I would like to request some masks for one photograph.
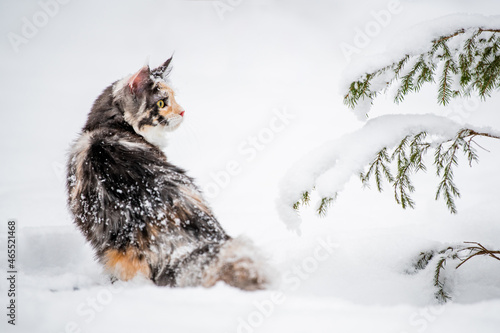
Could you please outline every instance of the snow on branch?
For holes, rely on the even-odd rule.
[[[418,92],[425,83],[437,83],[437,99],[439,104],[447,105],[452,98],[459,96],[470,96],[474,91],[483,99],[490,96],[493,91],[499,89],[500,85],[500,29],[480,28],[459,29],[451,34],[442,36],[431,41],[422,53],[407,53],[400,59],[391,64],[362,75],[349,84],[348,90],[344,97],[344,103],[355,110],[357,115],[361,118],[365,117],[374,99],[377,95],[386,91],[390,85],[395,89],[394,103],[401,103],[406,95],[412,92]]]
[[[412,275],[416,274],[430,266],[433,271],[433,285],[435,289],[434,297],[438,302],[442,304],[452,299],[452,289],[448,282],[448,278],[445,270],[446,264],[450,261],[456,261],[460,262],[455,267],[456,270],[471,259],[477,256],[487,256],[499,260],[500,251],[496,250],[490,250],[478,242],[464,242],[464,244],[459,244],[451,245],[441,250],[433,249],[421,252],[414,260],[410,268],[406,270],[407,274]]]
[[[453,168],[457,163],[457,153],[461,151],[466,155],[470,164],[477,159],[474,138],[481,136],[500,139],[500,133],[490,129],[473,128],[469,125],[465,128],[448,118],[427,114],[429,115],[390,115],[378,117],[367,122],[363,128],[334,141],[325,144],[305,156],[289,170],[280,184],[280,197],[278,201],[280,216],[290,229],[298,231],[301,220],[298,212],[301,207],[310,203],[311,193],[314,189],[321,198],[316,205],[316,210],[319,215],[325,215],[328,207],[333,203],[338,194],[353,175],[359,175],[363,184],[369,185],[370,180],[374,179],[378,190],[382,191],[382,180],[386,179],[393,186],[396,202],[404,208],[413,207],[414,203],[410,195],[415,189],[409,176],[420,170],[427,170],[422,158],[432,147],[435,151],[435,163],[437,174],[441,179],[437,189],[436,198],[443,197],[451,213],[457,212],[454,200],[460,194],[453,180]]]

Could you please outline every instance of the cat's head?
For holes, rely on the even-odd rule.
[[[165,145],[165,132],[173,131],[179,127],[183,120],[185,110],[176,102],[174,92],[168,83],[167,77],[170,70],[169,66],[172,58],[170,58],[160,66],[152,70],[147,65],[143,67],[135,73],[116,82],[113,87],[113,97],[114,103],[119,105],[123,113],[125,121],[129,123],[138,134],[142,135],[145,139],[154,144],[161,146]]]

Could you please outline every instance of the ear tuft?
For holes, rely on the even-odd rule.
[[[145,88],[148,83],[151,79],[150,77],[151,73],[150,69],[148,65],[145,65],[136,73],[129,79],[128,84],[131,90],[135,95],[139,94],[144,91]]]
[[[173,57],[173,55],[168,59],[161,65],[151,71],[151,74],[156,77],[166,79],[168,76],[171,70],[171,67],[169,67]]]

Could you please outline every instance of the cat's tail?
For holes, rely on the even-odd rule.
[[[215,285],[218,281],[222,281],[234,287],[249,291],[265,289],[271,286],[274,274],[263,254],[254,245],[251,240],[241,236],[236,238],[230,238],[221,246],[216,259],[207,268],[203,275],[203,286],[208,287]]]

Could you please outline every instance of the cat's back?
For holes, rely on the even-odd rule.
[[[94,191],[99,188],[104,189],[118,199],[130,194],[131,189],[138,185],[147,186],[154,180],[155,170],[169,168],[166,158],[161,151],[136,135],[113,128],[100,127],[93,130],[83,132],[71,147],[68,169],[68,189],[70,193],[70,198],[76,198],[81,195],[82,191]],[[182,169],[177,171],[182,173]]]

